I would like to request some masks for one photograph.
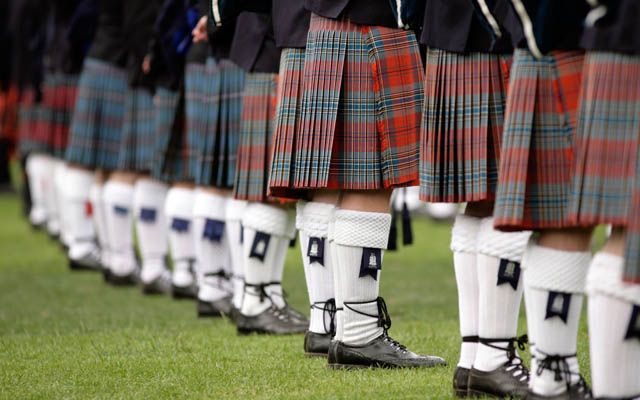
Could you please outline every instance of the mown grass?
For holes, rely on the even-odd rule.
[[[393,321],[391,334],[415,351],[440,355],[450,362],[450,367],[428,370],[395,370],[329,371],[324,360],[303,358],[301,337],[237,337],[233,326],[226,320],[200,320],[195,317],[195,305],[187,301],[174,301],[167,297],[145,297],[135,288],[115,288],[105,285],[97,273],[70,273],[61,249],[43,233],[33,231],[22,217],[17,197],[0,194],[0,398],[124,398],[301,399],[380,399],[403,398],[438,399],[451,397],[451,379],[458,354],[459,342],[456,291],[448,243],[450,226],[425,220],[415,222],[416,245],[385,256],[381,294],[386,298]],[[306,309],[307,301],[298,249],[292,249],[287,259],[285,283],[292,305],[299,309]],[[586,327],[582,321],[579,349],[583,371],[588,373]],[[519,331],[525,332],[523,312]]]

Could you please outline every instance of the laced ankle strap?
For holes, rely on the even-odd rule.
[[[362,315],[378,319],[378,326],[383,328],[385,334],[387,333],[391,326],[392,321],[388,312],[386,303],[382,297],[379,297],[374,300],[357,302],[344,302],[344,306],[345,308]],[[374,315],[363,312],[352,307],[351,305],[358,305],[373,304],[373,303],[377,304],[378,314]]]
[[[216,272],[209,272],[204,274],[204,278],[218,278],[218,280],[212,285],[214,286],[218,289],[223,291],[227,291],[227,289],[223,286],[222,281],[230,279],[228,274],[223,270],[220,270]]]
[[[553,355],[542,352],[538,348],[537,352],[539,353],[536,373],[539,377],[545,369],[554,373],[554,379],[557,383],[564,379],[568,391],[571,386],[575,386],[580,391],[584,393],[586,398],[591,398],[592,396],[591,390],[581,374],[572,371],[566,359],[576,358],[578,354],[562,355]],[[572,385],[572,378],[576,376],[578,377],[578,382],[574,385]]]
[[[244,291],[245,295],[259,296],[261,303],[266,299],[272,300],[271,298],[267,292],[266,293],[266,288],[267,284],[251,284],[245,282]],[[253,291],[248,289],[255,289]]]
[[[271,295],[267,294],[267,295],[271,300],[271,296],[274,295],[281,297],[284,301],[286,304],[287,302],[288,295],[286,291],[285,291],[283,287],[281,293],[272,293]],[[279,281],[273,281],[265,284],[264,283],[265,288],[269,286],[282,286],[282,283]]]
[[[489,339],[485,338],[479,338],[478,342],[489,347],[499,350],[507,351],[508,362],[505,364],[507,367],[507,371],[513,371],[514,376],[519,377],[521,381],[528,380],[529,378],[529,371],[524,364],[523,360],[518,355],[516,349],[516,345],[519,350],[524,351],[525,347],[528,342],[528,337],[526,334],[519,337],[505,338],[493,338]],[[508,347],[504,347],[494,344],[497,343],[505,343],[506,342]]]

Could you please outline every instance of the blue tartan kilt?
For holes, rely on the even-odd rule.
[[[232,189],[236,172],[236,155],[240,130],[242,95],[245,72],[228,60],[216,60],[209,58],[206,64],[191,63],[186,66],[185,80],[186,100],[185,105],[187,140],[187,149],[189,164],[189,173],[194,179],[197,185]]]
[[[126,71],[104,61],[89,58],[85,60],[78,84],[77,96],[71,122],[68,145],[66,151],[66,160],[71,163],[82,165],[91,169],[115,170],[118,166],[125,98],[127,91],[127,78]]]
[[[154,151],[156,139],[155,132],[155,114],[152,94],[146,88],[130,88],[127,94],[125,102],[125,114],[118,163],[118,170],[144,173],[151,172],[154,159]]]

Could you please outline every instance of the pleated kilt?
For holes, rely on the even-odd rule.
[[[229,60],[216,60],[209,58],[206,64],[188,64],[186,71],[186,108],[188,139],[192,175],[197,185],[224,188],[233,188],[236,174],[237,152],[241,128],[240,126],[243,92],[245,77],[244,71]]]
[[[578,115],[575,172],[570,207],[570,217],[575,224],[582,226],[594,226],[600,224],[626,225],[633,188],[640,183],[640,176],[636,176],[636,167],[640,142],[640,57],[627,55],[601,52],[591,52],[585,57],[584,78],[582,83],[581,104]]]
[[[46,79],[43,92],[42,117],[40,121],[42,124],[42,131],[49,146],[49,153],[56,158],[63,158],[66,150],[69,135],[69,131],[72,115],[76,100],[78,76],[65,74],[53,74]]]
[[[303,70],[301,101],[299,106],[292,105],[295,100],[289,101],[281,116],[283,122],[289,126],[278,128],[277,159],[273,166],[271,190],[275,193],[285,189],[322,189],[371,190],[416,185],[418,181],[418,133],[423,96],[423,80],[419,50],[414,34],[403,30],[380,27],[355,25],[347,19],[332,20],[312,14]],[[294,79],[300,62],[290,53],[289,68],[290,81]],[[286,97],[295,98],[296,83],[283,88],[281,101]],[[296,118],[288,113],[299,107],[299,128],[291,129],[290,123]]]
[[[44,142],[38,136],[39,134],[37,128],[40,115],[41,102],[37,102],[35,90],[31,89],[21,91],[18,107],[18,149],[22,156],[24,156],[32,152],[41,152],[46,153],[48,149]]]
[[[499,171],[499,180],[494,211],[494,225],[501,230],[524,230],[567,227],[572,226],[568,218],[568,207],[573,179],[573,169],[575,149],[576,120],[584,57],[581,51],[560,51],[551,53],[542,60],[536,60],[527,50],[515,50],[508,95]]]
[[[19,92],[17,87],[12,85],[6,92],[0,94],[0,139],[3,139],[9,142],[12,147],[17,143],[18,135],[18,120],[19,98]]]
[[[125,171],[145,173],[151,171],[154,158],[154,151],[156,142],[155,125],[155,113],[152,94],[148,89],[142,88],[130,88],[127,93],[125,101],[125,110],[121,141],[118,162],[118,169]]]
[[[501,138],[503,130],[507,87],[509,76],[510,57],[496,54],[480,53],[459,54],[437,49],[428,49],[426,58],[425,99],[421,130],[420,177],[420,195],[422,200],[430,202],[466,202],[493,199],[497,185]]]
[[[93,169],[113,170],[117,168],[124,114],[124,103],[127,90],[127,78],[126,71],[106,62],[90,58],[85,60],[82,72],[79,79],[77,97],[71,123],[69,140],[66,152],[67,161]]]
[[[185,100],[183,90],[171,90],[164,88],[157,88],[153,101],[155,109],[154,117],[155,129],[155,139],[151,172],[154,178],[168,182],[185,182],[193,180],[189,166],[190,162],[190,157],[185,126],[185,114],[184,110]]]
[[[234,194],[235,199],[260,202],[267,200],[267,186],[271,156],[273,125],[275,114],[278,74],[262,73],[247,73],[242,98],[242,112],[239,142],[237,153],[237,161]]]

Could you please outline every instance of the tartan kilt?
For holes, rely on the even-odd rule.
[[[418,134],[423,96],[423,78],[418,44],[412,32],[382,27],[357,25],[347,20],[332,20],[312,14],[303,71],[299,126],[294,132],[290,150],[282,147],[284,136],[280,133],[277,152],[278,156],[271,189],[274,193],[282,189],[322,189],[368,190],[418,185]],[[291,160],[289,170],[281,165],[288,156]]]
[[[184,108],[185,102],[183,90],[172,90],[158,87],[153,100],[155,109],[154,118],[156,139],[154,145],[153,160],[151,166],[151,172],[153,177],[159,180],[170,182],[178,182],[193,181],[189,167],[190,157],[185,126]]]
[[[5,92],[0,92],[0,139],[8,142],[12,149],[18,140],[18,120],[19,98],[19,89],[13,85]]]
[[[43,116],[45,117],[43,129],[46,133],[51,156],[63,159],[67,145],[72,114],[76,99],[78,76],[66,74],[53,74],[45,83],[43,94]]]
[[[119,155],[118,164],[118,170],[143,173],[152,171],[152,166],[154,159],[154,152],[156,140],[155,129],[155,113],[152,94],[147,88],[130,88],[126,96],[125,103],[125,111]]]
[[[290,188],[290,184],[294,173],[294,149],[296,141],[296,135],[300,128],[300,118],[302,94],[302,77],[304,66],[305,48],[286,48],[282,50],[279,72],[276,113],[274,126],[272,159],[269,180],[269,195],[290,198],[303,197],[302,193]]]
[[[247,73],[242,98],[242,113],[239,143],[237,153],[237,161],[234,191],[234,197],[239,200],[261,202],[267,200],[267,193],[268,173],[271,160],[272,136],[275,111],[278,74],[260,73]]]
[[[499,179],[494,211],[494,227],[503,230],[530,230],[572,227],[568,217],[568,204],[570,199],[573,174],[576,120],[584,57],[584,53],[579,51],[559,51],[551,53],[542,60],[537,60],[526,50],[516,50],[511,71],[499,171]]]
[[[185,82],[186,92],[186,108],[188,139],[188,146],[190,150],[191,173],[197,185],[204,186],[211,186],[226,189],[233,187],[236,173],[237,152],[240,133],[242,98],[245,76],[244,71],[229,60],[224,59],[217,61],[210,57],[205,64],[191,63],[187,65]]]
[[[18,150],[23,157],[32,152],[47,152],[47,146],[39,139],[37,129],[40,116],[41,102],[38,102],[35,89],[26,89],[21,92],[18,107]]]
[[[640,142],[640,57],[606,52],[590,52],[585,56],[584,78],[582,84],[581,103],[578,115],[575,171],[569,213],[572,222],[580,226],[594,226],[600,224],[626,226],[633,189],[640,181],[640,176],[635,174]]]
[[[420,169],[420,198],[429,202],[467,202],[494,199],[497,184],[501,137],[503,131],[506,97],[509,76],[510,56],[482,53],[459,54],[438,49],[428,49],[426,59],[425,97],[421,130]]]
[[[84,63],[83,69],[79,79],[76,101],[72,116],[69,139],[66,152],[66,158],[68,162],[81,165],[91,169],[115,170],[117,167],[124,113],[124,104],[127,88],[127,78],[126,71],[112,64],[95,59],[87,58]]]

